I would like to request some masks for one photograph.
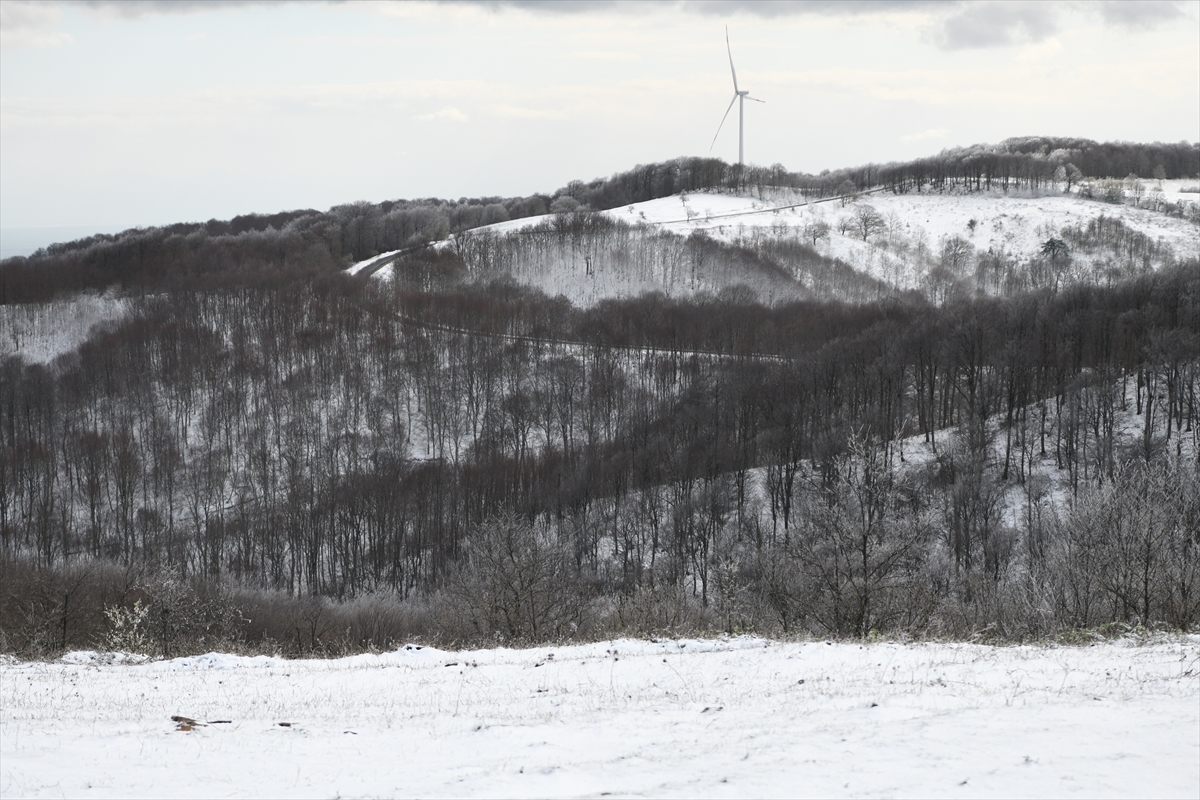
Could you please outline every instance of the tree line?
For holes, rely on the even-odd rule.
[[[687,157],[646,165],[589,182],[574,181],[552,193],[508,198],[417,199],[340,205],[324,212],[309,209],[267,214],[247,214],[225,221],[186,223],[100,235],[49,246],[29,256],[0,261],[0,303],[43,302],[59,293],[118,286],[150,291],[167,283],[184,281],[196,286],[251,279],[254,274],[296,270],[313,273],[334,271],[377,254],[429,242],[484,225],[538,215],[609,209],[685,192],[714,191],[795,191],[808,198],[835,197],[883,187],[896,192],[1068,187],[1084,178],[1123,180],[1132,174],[1173,179],[1200,175],[1200,145],[1184,142],[1176,144],[1098,143],[1084,139],[1030,137],[945,151],[937,156],[902,163],[874,164],[813,175],[791,172],[778,163],[769,167],[729,165],[717,159]]]

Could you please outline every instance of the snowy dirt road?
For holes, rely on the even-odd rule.
[[[658,796],[1197,797],[1200,793],[1200,636],[1153,643],[1111,642],[1085,647],[995,647],[959,644],[776,643],[759,640],[622,641],[552,648],[450,652],[412,647],[384,655],[303,661],[218,655],[131,665],[75,653],[65,662],[0,664],[0,797],[131,797]],[[169,718],[173,715],[213,722],[184,732]]]

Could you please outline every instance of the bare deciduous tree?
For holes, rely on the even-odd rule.
[[[860,204],[855,207],[852,215],[853,227],[857,235],[865,242],[874,234],[886,229],[886,219],[873,207],[866,204]]]

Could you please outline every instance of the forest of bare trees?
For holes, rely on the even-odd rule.
[[[1047,190],[1138,191],[1130,173],[1178,177],[1200,172],[1197,145],[1133,145],[1035,137],[945,152],[930,159],[812,175],[691,158],[655,164],[534,197],[368,203],[100,235],[0,263],[0,303],[36,314],[36,304],[84,290],[120,291],[123,313],[57,360],[38,364],[16,352],[0,365],[0,651],[39,656],[86,645],[168,654],[214,647],[325,653],[383,647],[414,637],[443,642],[552,640],[604,635],[717,630],[829,636],[984,636],[1012,640],[1108,626],[1162,625],[1191,630],[1200,620],[1200,265],[1110,215],[1051,232],[1039,253],[977,252],[963,237],[945,237],[936,251],[912,254],[883,235],[892,224],[855,196],[861,191]],[[927,269],[921,291],[902,291],[816,249],[830,227],[816,221],[791,235],[681,236],[584,212],[685,192],[734,189],[842,198],[844,231]],[[576,306],[545,283],[561,273],[576,281],[687,290],[619,293]],[[397,250],[387,282],[344,273],[350,262]],[[550,213],[545,221],[516,231],[467,233],[490,223]],[[1073,275],[1072,254],[1087,257],[1092,273]],[[1183,213],[1155,200],[1156,213]]]
[[[653,294],[581,308],[509,282],[467,284],[428,279],[462,267],[462,261],[400,261],[394,284],[348,277],[261,274],[241,285],[178,288],[134,299],[131,313],[50,365],[5,359],[0,387],[0,531],[4,573],[3,648],[32,655],[137,632],[141,646],[172,653],[212,639],[299,652],[382,646],[401,638],[544,640],[604,631],[647,632],[695,627],[863,636],[876,632],[1021,637],[1112,623],[1193,627],[1200,618],[1200,432],[1200,268],[1193,262],[1113,284],[932,304],[915,297],[860,304],[800,300],[768,306],[734,292],[680,300]]]

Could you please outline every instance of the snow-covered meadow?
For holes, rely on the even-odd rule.
[[[1173,639],[1104,641],[1087,646],[992,646],[965,644],[774,642],[755,639],[608,642],[570,646],[452,652],[412,646],[387,654],[305,661],[216,655],[131,665],[80,652],[55,663],[7,663],[1,666],[0,795],[12,797],[644,796],[963,796],[1196,797],[1200,792],[1200,636]],[[181,727],[171,716],[208,723]]]

